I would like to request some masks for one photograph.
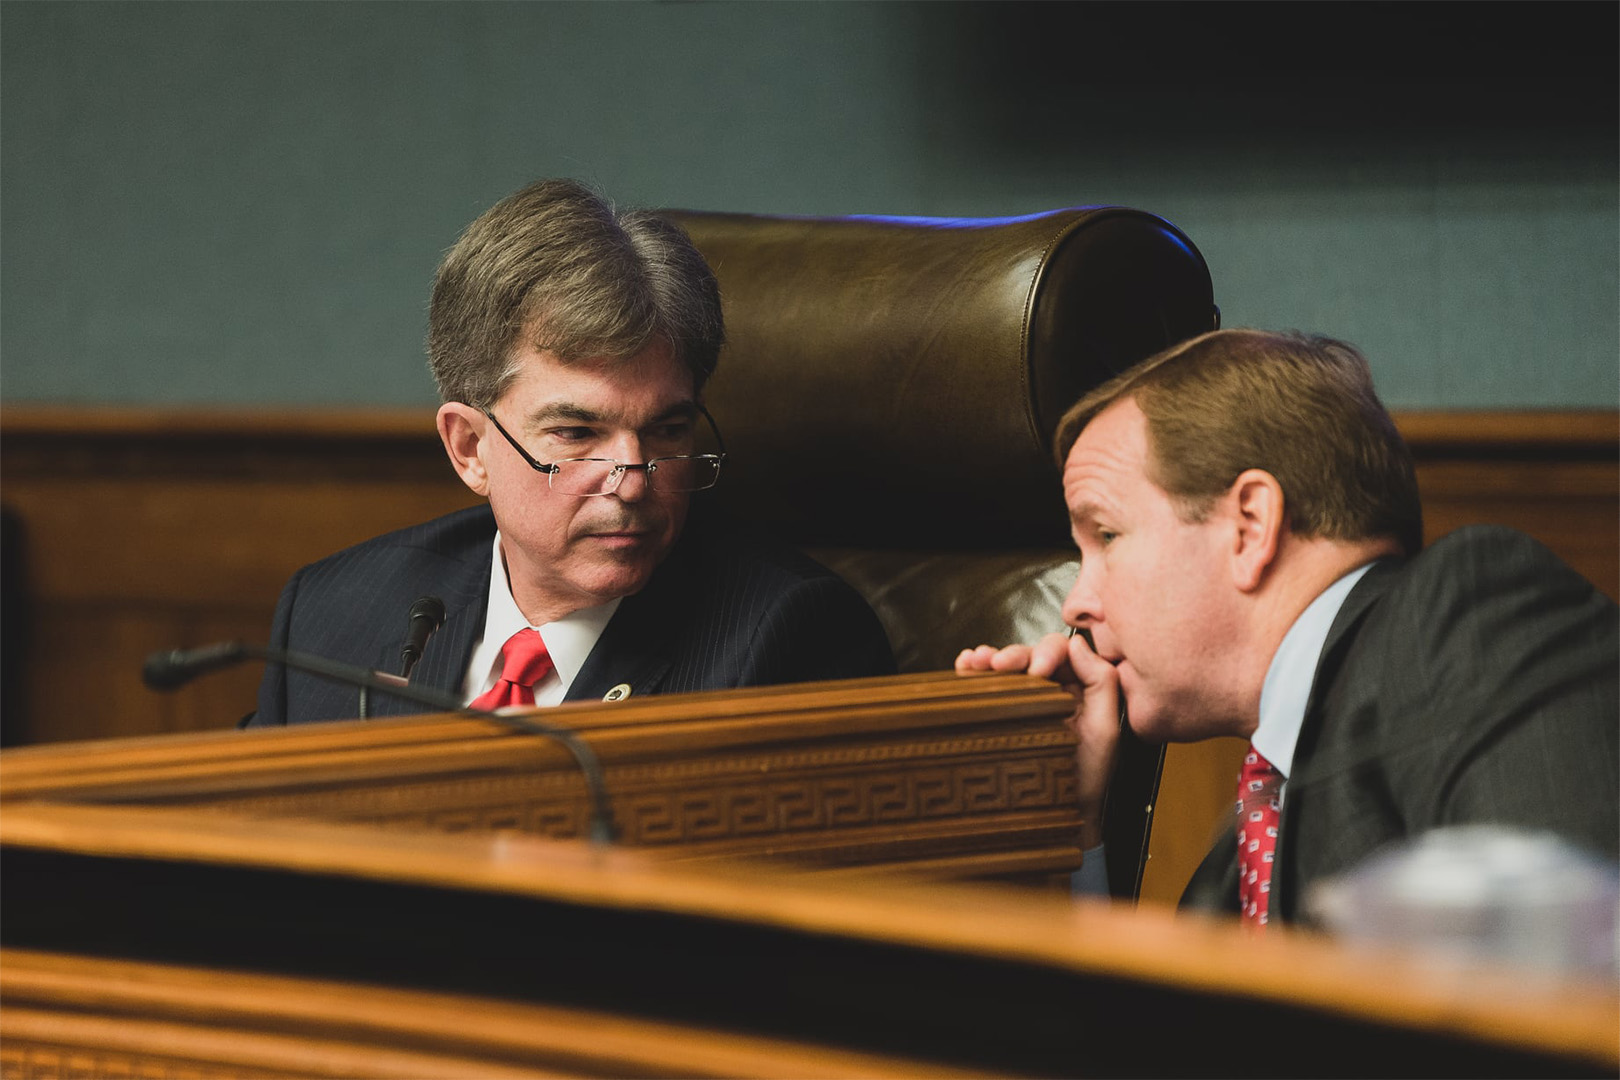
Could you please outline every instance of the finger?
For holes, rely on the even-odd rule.
[[[1028,645],[1015,644],[996,651],[991,659],[992,669],[1001,672],[1024,672],[1030,669],[1031,649]]]
[[[975,648],[965,649],[956,658],[955,667],[958,672],[993,671],[992,662],[997,651],[994,647],[987,645],[981,645]]]
[[[1113,665],[1099,657],[1083,639],[1075,638],[1070,644],[1070,662],[1082,687],[1082,706],[1073,717],[1071,725],[1083,742],[1106,750],[1111,758],[1113,745],[1117,740],[1121,696],[1117,671]]]
[[[1083,637],[1077,636],[1065,642],[1068,662],[1081,689],[1079,706],[1067,722],[1077,737],[1077,795],[1087,824],[1087,835],[1094,842],[1101,842],[1097,826],[1101,818],[1102,806],[1119,741],[1120,691],[1117,671],[1112,664],[1098,656]]]
[[[1032,674],[1052,679],[1065,684],[1077,682],[1070,660],[1067,636],[1062,634],[1049,634],[1044,637],[1032,648],[1027,670]]]
[[[1108,684],[1117,685],[1117,671],[1111,663],[1097,655],[1083,634],[1064,639],[1065,659],[1081,683],[1088,687]]]

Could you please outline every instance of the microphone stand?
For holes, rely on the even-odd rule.
[[[276,663],[370,691],[375,690],[430,708],[488,719],[515,730],[554,739],[570,752],[585,780],[591,803],[589,840],[603,846],[615,840],[611,811],[599,760],[592,749],[568,729],[525,717],[466,707],[457,696],[438,690],[409,684],[405,679],[310,654],[232,641],[190,650],[171,650],[150,654],[143,668],[143,679],[151,689],[172,690],[197,675],[251,658]]]

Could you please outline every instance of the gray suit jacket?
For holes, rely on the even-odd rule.
[[[622,682],[641,695],[893,673],[895,664],[881,624],[859,595],[837,576],[801,554],[706,520],[696,501],[682,537],[643,590],[623,600],[567,693],[567,700],[597,700]],[[298,571],[283,590],[273,622],[270,645],[390,672],[397,671],[410,604],[424,594],[438,595],[446,605],[446,621],[429,642],[410,680],[415,684],[457,693],[485,620],[495,522],[485,505],[367,541]],[[358,689],[273,664],[267,667],[249,727],[357,717]],[[373,691],[371,715],[419,713],[423,708]]]
[[[1469,527],[1447,535],[1411,561],[1387,560],[1375,565],[1351,591],[1331,628],[1316,670],[1281,815],[1270,905],[1275,918],[1298,920],[1309,884],[1355,866],[1383,843],[1451,824],[1498,823],[1547,830],[1614,860],[1620,853],[1620,609],[1548,550],[1524,534],[1497,527]],[[1228,828],[1188,884],[1182,906],[1238,911],[1236,834]]]

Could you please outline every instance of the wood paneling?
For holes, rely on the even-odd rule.
[[[12,744],[231,727],[254,706],[260,671],[245,667],[194,683],[171,695],[154,694],[139,683],[140,664],[148,651],[224,639],[264,640],[279,590],[296,568],[361,540],[473,504],[476,500],[449,470],[428,413],[299,413],[12,409],[0,413],[0,498],[20,519],[24,582],[31,627],[24,640],[4,647],[23,650],[23,686],[12,689],[21,715],[5,716],[5,739]]]
[[[1424,508],[1426,540],[1431,541],[1465,524],[1492,523],[1513,526],[1541,540],[1612,598],[1620,600],[1620,413],[1610,410],[1581,412],[1402,413],[1395,417],[1415,456]]]

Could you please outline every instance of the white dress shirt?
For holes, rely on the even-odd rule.
[[[1367,563],[1345,574],[1321,593],[1295,620],[1272,658],[1262,687],[1258,725],[1251,739],[1252,746],[1286,779],[1292,771],[1292,763],[1310,692],[1328,633],[1350,591],[1373,564]]]

